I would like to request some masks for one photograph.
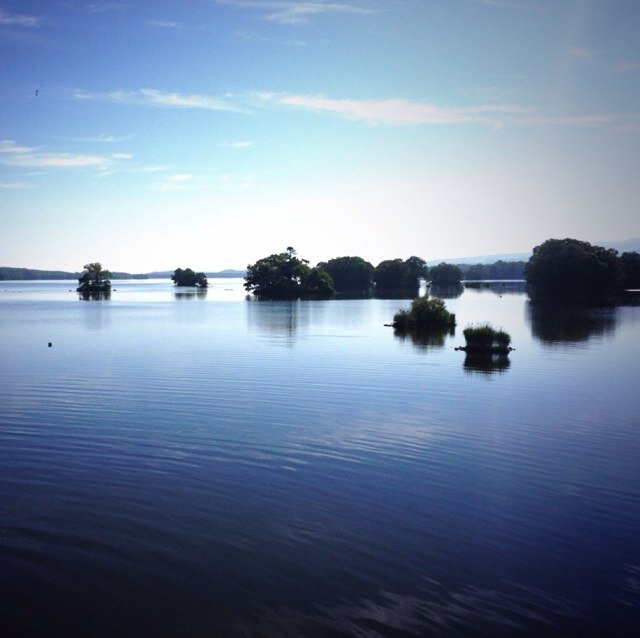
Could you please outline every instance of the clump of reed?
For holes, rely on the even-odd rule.
[[[470,326],[464,329],[463,334],[465,338],[467,350],[484,351],[510,351],[511,336],[505,331],[501,329],[497,330],[487,323],[475,326]]]

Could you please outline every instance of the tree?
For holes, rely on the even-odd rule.
[[[202,272],[195,272],[189,268],[183,269],[178,267],[171,276],[171,279],[176,286],[185,286],[207,288],[208,286],[208,281],[206,275]]]
[[[287,247],[285,252],[271,255],[261,259],[247,267],[244,286],[247,291],[252,292],[257,296],[288,299],[306,296],[330,296],[335,290],[333,282],[329,274],[319,268],[310,268],[307,260],[298,258],[296,252],[293,247]]]
[[[621,267],[623,272],[623,284],[625,288],[640,288],[640,253],[633,251],[635,252],[623,252],[620,258]]]
[[[78,279],[80,285],[77,289],[78,292],[85,293],[105,293],[110,291],[111,287],[111,283],[110,279],[111,273],[102,267],[101,263],[97,262],[93,262],[83,266],[84,271]]]
[[[379,263],[374,272],[375,283],[378,290],[388,291],[401,290],[408,290],[416,292],[419,288],[419,279],[426,277],[427,273],[426,262],[418,257],[413,256],[404,261],[401,259],[386,260]]]
[[[407,268],[406,281],[409,288],[419,287],[419,279],[427,279],[428,275],[428,270],[426,261],[419,257],[415,256],[410,256],[405,262]]]
[[[526,264],[524,273],[529,294],[532,300],[582,302],[593,302],[610,301],[621,291],[623,283],[623,270],[615,250],[592,245],[587,242],[567,238],[562,240],[551,239],[534,248],[532,256]]]
[[[374,280],[374,268],[372,264],[357,256],[346,256],[331,259],[327,262],[321,262],[316,266],[330,275],[337,291],[367,291],[373,286]]]
[[[430,279],[432,284],[438,286],[455,286],[459,285],[464,275],[462,269],[456,265],[442,262],[436,266],[435,266],[430,269]]]

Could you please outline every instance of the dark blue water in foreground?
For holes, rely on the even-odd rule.
[[[635,636],[640,620],[640,308],[630,304],[580,314],[535,311],[523,293],[508,294],[508,288],[469,290],[446,303],[458,317],[457,335],[429,345],[398,337],[383,324],[409,302],[394,300],[344,300],[277,303],[246,301],[239,281],[217,281],[205,296],[176,295],[168,282],[118,282],[110,301],[79,301],[66,282],[0,282],[0,625],[4,636],[140,636]],[[491,367],[453,350],[466,324],[489,320],[511,332],[516,349],[505,363]]]

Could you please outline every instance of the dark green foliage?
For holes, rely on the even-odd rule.
[[[610,301],[621,291],[623,283],[623,270],[615,250],[607,249],[574,239],[551,239],[535,247],[532,256],[525,266],[525,275],[529,294],[533,300],[548,301],[583,302],[595,302]]]
[[[443,262],[430,269],[430,280],[433,285],[440,286],[452,286],[460,284],[460,282],[464,275],[460,267],[453,264],[448,264]]]
[[[512,261],[508,262],[499,260],[492,264],[475,264],[471,265],[465,264],[458,265],[463,270],[465,280],[516,280],[524,278],[524,269],[526,262],[522,261]]]
[[[80,285],[76,290],[81,293],[105,293],[110,291],[111,287],[110,277],[111,273],[107,270],[103,269],[99,262],[93,262],[83,266],[84,270],[78,280]]]
[[[511,338],[509,334],[502,330],[495,330],[489,323],[477,326],[470,326],[463,331],[467,348],[475,350],[490,350],[496,348],[508,349],[511,342]]]
[[[307,260],[300,259],[296,256],[296,252],[292,247],[288,247],[285,253],[273,254],[259,260],[254,264],[248,266],[244,286],[246,290],[263,297],[289,299],[307,296],[317,296],[324,297],[329,296],[335,292],[334,284],[329,274],[320,268],[309,268]]]
[[[178,267],[171,276],[171,279],[176,286],[183,286],[204,288],[208,288],[208,281],[206,275],[202,272],[195,272],[189,268],[183,269]]]
[[[377,290],[405,290],[418,291],[421,278],[426,278],[428,271],[425,261],[418,257],[413,256],[405,260],[399,259],[387,260],[383,261],[375,268],[374,277]]]
[[[413,301],[409,310],[400,310],[394,317],[394,327],[399,330],[427,330],[437,328],[446,328],[455,326],[455,315],[447,311],[444,301],[438,298],[430,299],[425,295]]]
[[[372,264],[357,256],[346,256],[344,257],[334,258],[326,262],[319,263],[317,267],[324,271],[330,275],[337,291],[368,291],[373,286],[374,280],[374,268]]]
[[[640,288],[640,253],[633,251],[635,252],[623,252],[620,258],[620,261],[623,273],[623,286],[628,289],[631,288],[636,289]]]

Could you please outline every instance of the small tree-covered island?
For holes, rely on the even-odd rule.
[[[477,354],[500,355],[506,355],[514,349],[510,347],[511,337],[508,333],[501,329],[497,330],[489,324],[484,324],[477,326],[468,326],[463,332],[466,345],[455,349],[470,353]]]
[[[85,298],[96,298],[100,296],[107,296],[111,290],[110,272],[102,267],[101,262],[93,262],[83,266],[84,271],[78,279],[79,285],[76,290]]]
[[[455,314],[451,313],[447,311],[444,300],[438,298],[430,299],[426,295],[413,301],[409,310],[401,310],[396,313],[392,324],[395,329],[399,331],[435,331],[445,329],[455,328],[456,324]]]
[[[191,287],[208,288],[208,281],[204,272],[195,272],[190,268],[183,269],[178,267],[171,276],[171,279],[177,287]]]
[[[244,285],[245,289],[259,297],[277,299],[294,299],[302,297],[330,297],[335,291],[333,280],[327,272],[317,267],[313,268],[309,267],[309,261],[298,257],[294,247],[288,246],[285,252],[271,255],[261,259],[255,263],[248,266]]]

